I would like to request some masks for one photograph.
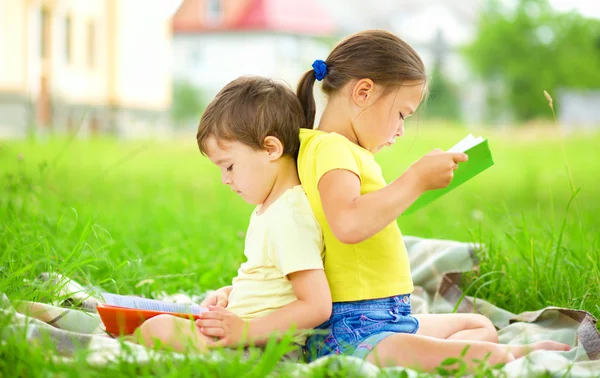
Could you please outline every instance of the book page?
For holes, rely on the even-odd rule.
[[[485,140],[481,137],[475,137],[471,134],[468,135],[468,136],[464,138],[451,148],[447,151],[450,152],[463,152],[484,141]]]
[[[128,296],[106,293],[102,293],[102,297],[104,298],[106,304],[110,305],[137,309],[150,310],[162,312],[169,312],[185,314],[192,314],[197,315],[208,310],[207,309],[196,305],[178,303],[164,302],[156,300],[132,296]]]

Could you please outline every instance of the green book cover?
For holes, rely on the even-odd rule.
[[[450,184],[445,188],[428,191],[422,194],[409,208],[404,211],[403,215],[409,214],[423,207],[471,179],[493,165],[494,163],[491,151],[487,139],[482,139],[476,144],[465,149],[459,147],[465,140],[467,144],[478,140],[470,135],[448,151],[464,151],[468,156],[468,162],[458,163],[458,167],[454,172],[454,176]]]

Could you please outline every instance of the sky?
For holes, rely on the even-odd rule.
[[[550,4],[556,9],[560,11],[569,11],[574,9],[583,15],[587,17],[600,19],[600,5],[597,0],[550,0]]]

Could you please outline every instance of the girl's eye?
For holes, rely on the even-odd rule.
[[[230,165],[229,168],[228,166],[226,170],[228,171],[232,171],[233,165],[234,164]]]
[[[399,115],[401,120],[405,120],[405,117],[404,116],[400,111]]]

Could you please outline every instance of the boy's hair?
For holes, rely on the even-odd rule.
[[[424,64],[419,56],[412,47],[392,33],[378,30],[370,30],[356,33],[343,40],[334,48],[325,61],[327,68],[326,74],[322,81],[322,88],[326,95],[336,94],[349,80],[368,78],[386,87],[399,86],[404,82],[411,81],[427,82]],[[302,78],[297,88],[297,94],[302,104],[306,119],[305,128],[312,129],[315,118],[316,107],[313,92],[313,88],[315,80],[315,70],[308,70]]]
[[[305,124],[304,114],[299,100],[292,90],[284,85],[267,78],[255,76],[244,76],[234,80],[225,86],[210,103],[203,114],[200,121],[197,134],[197,140],[200,151],[206,156],[206,142],[209,137],[214,137],[219,141],[237,141],[255,149],[264,149],[264,139],[268,136],[277,137],[282,143],[284,148],[283,155],[296,157],[300,146],[299,131]]]

